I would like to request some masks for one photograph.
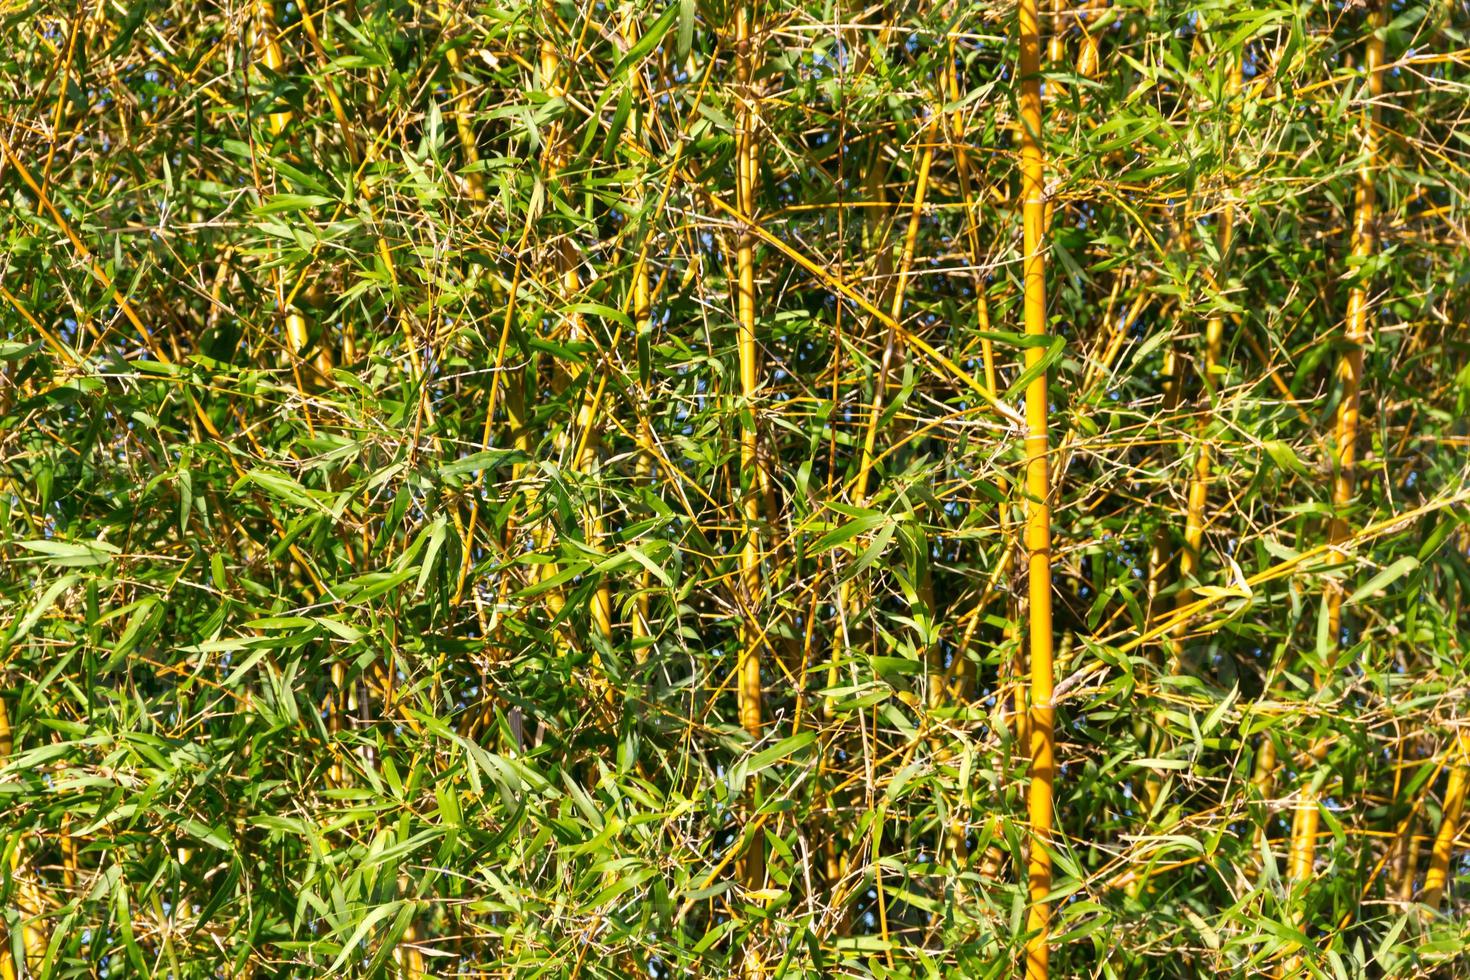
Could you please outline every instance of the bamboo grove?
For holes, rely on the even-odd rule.
[[[1075,0],[802,4],[778,0],[7,2],[0,93],[0,977],[1332,977],[1470,977],[1470,709],[1470,125],[1470,7],[1461,0]]]

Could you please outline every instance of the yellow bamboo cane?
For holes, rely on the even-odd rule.
[[[755,187],[754,118],[750,87],[753,75],[750,29],[751,12],[747,3],[741,3],[736,10],[737,81],[739,105],[736,156],[737,209],[746,223],[738,230],[736,295],[741,393],[740,454],[742,477],[750,479],[751,487],[742,495],[741,506],[744,521],[741,566],[742,589],[748,606],[753,609],[760,586],[759,505],[755,477],[757,462],[757,436],[753,403],[758,383],[758,353],[755,329],[754,237],[748,227],[753,220]],[[753,637],[746,637],[739,667],[740,715],[743,727],[754,737],[760,737],[762,727],[762,695],[758,644]],[[756,860],[753,853],[745,867],[749,875]],[[751,851],[760,850],[754,843]]]
[[[1050,913],[1046,900],[1051,890],[1054,760],[1053,653],[1048,445],[1048,385],[1045,371],[1033,378],[1026,390],[1026,441],[1025,545],[1028,570],[1030,679],[1028,812],[1030,824],[1026,966],[1027,980],[1044,980],[1048,976]],[[1024,267],[1024,323],[1026,335],[1039,338],[1047,333],[1044,238],[1045,199],[1040,72],[1041,41],[1037,0],[1021,0],[1019,7],[1021,151]],[[1026,350],[1027,367],[1035,367],[1045,355],[1041,345]]]
[[[460,76],[461,60],[458,48],[451,46],[445,50],[445,60],[448,68],[450,95],[450,114],[460,141],[464,169],[470,171],[463,174],[464,187],[472,201],[483,204],[487,199],[483,176],[478,170],[468,169],[478,166],[480,159],[476,134],[469,115],[463,107],[465,96],[464,85]],[[452,12],[446,0],[438,0],[438,16],[446,31],[450,26]]]
[[[30,975],[42,966],[49,943],[46,929],[42,920],[44,909],[40,891],[34,878],[34,870],[26,859],[24,837],[14,845],[9,873],[14,880],[21,923],[21,934],[25,965],[25,975]],[[13,750],[13,736],[4,699],[0,697],[0,766],[8,759]],[[11,945],[7,940],[0,949],[0,980],[12,980],[18,975],[11,951]]]
[[[1338,367],[1344,390],[1337,414],[1335,430],[1337,454],[1333,483],[1334,518],[1329,535],[1334,544],[1350,537],[1351,527],[1343,512],[1351,504],[1355,491],[1359,408],[1365,346],[1368,340],[1369,318],[1367,283],[1360,280],[1349,292],[1345,332],[1346,347]],[[1355,213],[1351,246],[1352,258],[1359,262],[1371,256],[1376,248],[1376,196],[1374,177],[1378,155],[1378,100],[1383,90],[1384,40],[1380,33],[1386,14],[1380,3],[1369,20],[1374,31],[1368,39],[1365,63],[1370,101],[1362,115],[1363,146],[1355,196]],[[1343,590],[1334,587],[1327,593],[1329,633],[1335,644],[1340,635]],[[1329,671],[1336,664],[1328,662]]]
[[[271,0],[259,0],[256,18],[261,61],[272,75],[280,73],[284,67],[284,56],[275,32],[276,10]],[[284,311],[288,352],[294,362],[310,342],[308,323],[299,310],[286,299],[279,272],[275,273],[278,304]],[[293,115],[288,109],[271,113],[268,120],[271,136],[280,137],[290,125]],[[329,375],[331,367],[329,358],[323,350],[318,370],[324,377]]]
[[[1435,835],[1421,899],[1422,903],[1432,909],[1438,909],[1444,894],[1456,838],[1459,832],[1470,778],[1467,778],[1467,764],[1470,760],[1470,736],[1462,733],[1457,736],[1456,762],[1449,773],[1440,824]]]
[[[1335,515],[1329,530],[1329,543],[1335,546],[1352,537],[1351,526],[1343,514],[1352,501],[1356,480],[1356,449],[1363,364],[1363,350],[1368,338],[1368,293],[1361,280],[1349,293],[1345,332],[1346,347],[1338,367],[1344,390],[1335,422],[1336,454],[1332,493]],[[1363,146],[1357,180],[1351,250],[1354,259],[1360,261],[1372,255],[1375,247],[1376,197],[1374,183],[1378,145],[1378,98],[1383,90],[1382,70],[1384,42],[1381,30],[1385,22],[1385,8],[1379,0],[1368,20],[1373,30],[1367,42],[1364,67],[1368,82],[1369,101],[1360,118]],[[1289,849],[1288,878],[1294,890],[1304,889],[1313,877],[1316,839],[1320,823],[1317,793],[1310,783],[1303,786],[1296,803]],[[1341,642],[1342,589],[1334,583],[1328,583],[1326,596],[1328,629],[1334,651]],[[1283,973],[1290,974],[1300,969],[1300,952],[1286,960]],[[1305,898],[1294,918],[1299,928],[1304,925]],[[1333,653],[1324,667],[1329,677],[1337,662]],[[1325,746],[1314,746],[1312,755],[1325,754]],[[1339,552],[1335,553],[1342,562],[1347,559]]]

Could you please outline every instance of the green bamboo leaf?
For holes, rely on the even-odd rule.
[[[59,597],[75,585],[81,578],[80,574],[73,573],[61,577],[51,584],[13,628],[9,637],[9,642],[14,643],[24,638],[56,602]]]
[[[1380,571],[1366,583],[1351,594],[1346,601],[1345,605],[1353,605],[1366,598],[1382,591],[1400,578],[1420,568],[1420,562],[1412,556],[1403,556]]]
[[[311,509],[323,514],[330,514],[330,509],[310,491],[292,478],[280,472],[258,468],[248,472],[236,482],[235,487],[237,491],[241,486],[250,485],[257,487],[285,502],[297,506]]]
[[[758,772],[788,758],[800,754],[817,740],[816,732],[807,731],[784,739],[776,744],[753,755],[747,763],[747,770],[752,773]]]
[[[617,63],[611,73],[611,79],[619,79],[651,53],[656,48],[679,17],[680,6],[676,4],[668,7],[628,50]]]
[[[43,556],[40,560],[48,564],[60,567],[81,567],[106,565],[121,551],[117,546],[105,541],[24,540],[16,542],[19,547]]]

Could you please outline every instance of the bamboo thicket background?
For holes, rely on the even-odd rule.
[[[1466,862],[1470,353],[1470,8],[1463,2],[909,2],[237,2],[7,2],[0,84],[0,562],[0,976],[944,977],[1071,976],[1468,976]],[[1055,653],[1055,782],[1027,771],[1048,726],[1031,677],[1042,639]],[[1028,93],[1039,94],[1040,128],[1021,126]],[[1049,504],[1050,550],[1030,534]],[[1050,622],[1031,591],[1050,575]],[[1044,168],[1022,179],[1027,140]]]

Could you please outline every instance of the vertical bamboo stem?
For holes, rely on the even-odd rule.
[[[1413,901],[1414,886],[1418,865],[1420,849],[1419,837],[1416,833],[1419,819],[1417,812],[1413,812],[1404,822],[1396,846],[1396,876],[1388,884],[1388,894],[1404,904]]]
[[[582,472],[591,462],[592,432],[596,424],[595,398],[579,398],[575,429],[580,436],[574,445],[571,435],[564,430],[558,432],[556,443],[558,455],[565,458],[574,471]],[[554,251],[554,271],[560,299],[570,300],[582,290],[577,247],[569,237],[558,242]],[[561,75],[560,53],[552,42],[543,41],[538,55],[548,93],[555,97],[566,94]],[[603,640],[611,637],[611,592],[605,579],[593,593],[590,613],[594,628]],[[546,172],[548,182],[558,179],[568,151],[558,123],[547,137]],[[602,535],[603,522],[595,507],[589,506],[582,511],[589,543],[594,549]],[[580,341],[586,336],[586,324],[580,312],[573,312],[569,319],[571,340]],[[547,593],[548,608],[557,616],[564,605],[565,597],[557,587]],[[554,536],[554,526],[548,521],[542,524],[537,547],[548,548]],[[594,685],[602,688],[604,682],[601,655],[593,651]],[[541,565],[543,581],[552,577],[560,570],[555,562]],[[579,365],[570,372],[564,383],[571,385],[580,379],[585,370]],[[611,697],[611,688],[603,688],[603,697]]]
[[[1179,562],[1179,577],[1182,583],[1176,599],[1176,608],[1186,606],[1196,598],[1189,582],[1199,573],[1212,466],[1212,446],[1207,434],[1210,419],[1213,413],[1217,371],[1221,357],[1224,330],[1223,317],[1217,313],[1207,321],[1203,368],[1201,372],[1201,418],[1199,422],[1196,457],[1187,496],[1184,545]],[[1221,214],[1218,232],[1218,243],[1222,260],[1230,246],[1234,222],[1234,206],[1227,202]]]
[[[50,941],[41,920],[43,909],[40,891],[33,877],[33,870],[27,861],[24,837],[16,843],[12,853],[11,866],[8,872],[14,881],[21,924],[21,936],[25,970],[17,972],[9,941],[0,946],[0,979],[9,980],[19,975],[31,975],[41,968]],[[0,695],[0,765],[7,761],[14,748],[12,731],[4,698]]]
[[[739,130],[737,137],[737,208],[748,223],[740,229],[737,247],[737,306],[739,363],[742,403],[740,430],[740,454],[742,473],[753,485],[742,496],[741,504],[744,521],[744,540],[741,557],[742,584],[747,600],[753,602],[760,585],[760,560],[757,527],[759,520],[758,500],[754,483],[757,447],[753,402],[758,384],[757,347],[755,329],[754,237],[747,225],[753,218],[755,181],[753,123],[750,101],[751,64],[750,13],[748,4],[738,6],[736,16],[737,76],[740,93]],[[747,640],[740,666],[741,720],[747,731],[759,738],[762,720],[760,669],[755,638]]]
[[[651,583],[651,572],[645,569],[640,576],[633,614],[632,630],[635,661],[640,664],[647,662],[649,652],[647,642],[650,638],[650,607],[648,591]],[[635,269],[634,288],[634,319],[638,338],[646,337],[651,329],[651,285],[647,262],[641,260]],[[636,466],[637,481],[642,486],[651,485],[653,452],[644,426],[640,425],[638,431],[640,450]]]
[[[755,620],[761,589],[760,510],[755,399],[759,382],[756,329],[753,221],[756,189],[755,112],[753,101],[753,43],[751,38],[752,2],[745,0],[737,5],[735,29],[738,112],[736,155],[736,207],[743,220],[736,249],[738,346],[741,392],[740,421],[741,504],[743,541],[740,558],[741,592],[745,606],[738,671],[738,706],[741,725],[752,738],[759,739],[764,731],[759,627]],[[750,838],[741,861],[741,877],[746,887],[753,890],[765,887],[764,839],[758,830]],[[753,950],[747,950],[744,969],[747,977],[763,977],[763,968]]]
[[[257,18],[262,63],[273,75],[281,72],[284,67],[284,56],[275,32],[276,10],[272,0],[260,0],[257,10]],[[277,300],[284,313],[288,354],[292,360],[294,369],[299,358],[310,342],[309,328],[304,316],[286,297],[279,271],[273,273],[276,280]],[[288,110],[271,113],[268,120],[269,129],[272,137],[280,137],[292,122],[293,114]],[[318,372],[324,377],[328,376],[331,369],[330,357],[323,351],[319,356]]]
[[[1329,532],[1329,543],[1336,545],[1350,538],[1352,531],[1344,514],[1355,493],[1359,407],[1363,368],[1363,350],[1368,338],[1368,293],[1362,279],[1349,292],[1345,333],[1347,345],[1338,367],[1344,390],[1335,425],[1336,454],[1332,493],[1335,513]],[[1374,179],[1378,153],[1378,98],[1383,92],[1382,66],[1385,48],[1381,30],[1385,22],[1385,8],[1380,0],[1368,19],[1373,30],[1367,42],[1364,67],[1368,82],[1369,103],[1363,110],[1360,121],[1363,143],[1355,196],[1355,213],[1350,249],[1355,260],[1364,260],[1375,250],[1376,197]],[[1295,888],[1304,888],[1313,876],[1316,837],[1319,825],[1318,794],[1308,785],[1298,794],[1289,852],[1289,879]],[[1334,650],[1341,644],[1342,590],[1330,582],[1326,598],[1329,636]],[[1333,654],[1325,666],[1329,676],[1335,668],[1336,658]],[[1293,957],[1286,968],[1293,971],[1300,959]],[[1304,911],[1298,911],[1298,925],[1303,924]]]
[[[1223,347],[1224,325],[1223,315],[1217,311],[1206,322],[1204,359],[1200,372],[1199,419],[1196,426],[1195,457],[1186,495],[1185,525],[1177,572],[1179,585],[1175,600],[1175,609],[1185,608],[1197,597],[1191,584],[1200,572],[1213,459],[1213,450],[1208,431],[1214,412],[1216,377]],[[1223,268],[1233,237],[1235,213],[1233,201],[1226,201],[1220,214],[1216,237],[1222,267],[1218,282],[1224,282]],[[1181,621],[1169,639],[1169,673],[1178,673],[1182,652],[1182,638],[1188,623]],[[1151,773],[1145,783],[1146,804],[1152,812],[1157,805],[1164,782]],[[1227,98],[1239,91],[1239,66],[1233,63],[1225,94]],[[1180,379],[1176,377],[1169,398],[1177,401],[1181,393]],[[1155,554],[1161,554],[1166,547],[1167,535],[1154,541]],[[1146,883],[1147,872],[1139,880],[1140,887]]]
[[[1365,346],[1368,340],[1369,316],[1367,284],[1361,278],[1349,292],[1345,333],[1346,347],[1338,367],[1344,390],[1337,414],[1335,429],[1337,456],[1332,488],[1335,515],[1330,530],[1330,541],[1336,545],[1351,536],[1350,524],[1343,514],[1355,495],[1358,424]],[[1351,255],[1358,262],[1372,256],[1376,246],[1376,194],[1374,178],[1378,155],[1378,100],[1383,90],[1382,64],[1385,44],[1380,33],[1386,14],[1380,1],[1369,20],[1374,30],[1368,41],[1365,62],[1370,102],[1362,115],[1363,149],[1355,196],[1355,218],[1352,232]],[[1342,589],[1333,587],[1327,596],[1329,632],[1335,646],[1339,639],[1342,619]]]
[[[923,213],[933,155],[933,136],[940,117],[936,112],[923,132],[924,143],[916,176],[916,186],[900,258],[897,283],[890,302],[889,317],[895,323],[900,322],[907,284],[911,275],[920,224]],[[878,424],[886,402],[886,389],[900,343],[896,331],[890,328],[885,339],[884,353],[866,423],[858,473],[854,484],[854,498],[860,503],[866,499],[867,484],[873,466]]]
[[[1456,838],[1460,829],[1470,776],[1467,772],[1467,763],[1470,759],[1470,737],[1462,733],[1456,737],[1456,762],[1450,769],[1442,811],[1441,821],[1434,838],[1421,901],[1424,905],[1437,910],[1442,900],[1447,882]]]
[[[461,61],[459,50],[452,46],[445,51],[445,59],[448,69],[450,96],[450,115],[461,143],[461,155],[465,169],[478,165],[480,159],[475,131],[468,114],[463,107],[464,86],[460,77]],[[483,176],[477,169],[463,174],[464,187],[472,201],[483,204],[487,199]],[[447,29],[451,22],[451,10],[446,0],[438,0],[438,15],[442,25]]]
[[[1048,384],[1044,371],[1031,381],[1026,390],[1026,441],[1025,543],[1028,569],[1030,678],[1029,735],[1030,776],[1028,806],[1031,835],[1028,860],[1029,904],[1027,918],[1026,975],[1029,980],[1044,980],[1048,976],[1050,910],[1045,901],[1051,889],[1054,761],[1053,653],[1048,445]],[[1024,267],[1024,322],[1026,335],[1039,338],[1047,333],[1044,238],[1045,201],[1040,72],[1041,39],[1037,0],[1021,0],[1019,7],[1021,149]],[[1026,348],[1027,367],[1033,367],[1045,356],[1041,345]]]

